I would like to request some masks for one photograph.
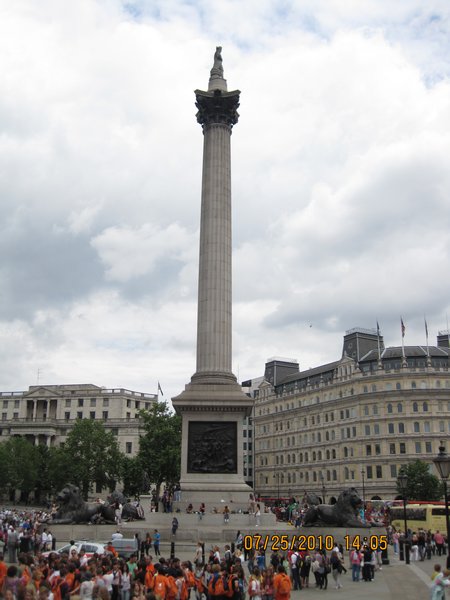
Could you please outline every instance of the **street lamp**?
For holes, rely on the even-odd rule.
[[[406,505],[407,501],[406,494],[408,480],[408,476],[403,469],[399,473],[397,479],[400,490],[402,494],[403,502],[404,529],[404,555],[406,564],[410,564],[410,558],[408,537]]]
[[[362,483],[363,501],[363,503],[364,521],[365,523],[365,470],[363,469],[361,469]]]
[[[433,459],[433,463],[434,463],[443,483],[444,488],[445,510],[445,515],[447,534],[447,547],[450,543],[450,532],[449,513],[448,502],[447,485],[447,481],[450,475],[450,456],[447,455],[444,444],[443,440],[440,440],[439,453],[436,458]],[[450,547],[448,552],[450,555]]]

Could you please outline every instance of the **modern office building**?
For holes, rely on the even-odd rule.
[[[30,386],[28,391],[8,392],[0,392],[0,442],[12,436],[23,436],[35,444],[45,444],[49,446],[59,446],[65,439],[74,423],[78,419],[92,419],[102,421],[106,429],[112,431],[117,437],[120,450],[130,456],[137,454],[140,429],[138,414],[141,409],[147,410],[157,401],[158,395],[137,392],[120,388],[109,389],[90,384],[75,384],[73,385],[44,385]]]
[[[392,498],[397,495],[396,479],[401,466],[418,458],[430,463],[438,453],[439,439],[450,440],[450,399],[449,332],[439,332],[437,346],[384,347],[383,337],[374,330],[356,328],[345,333],[341,359],[302,372],[297,362],[289,359],[270,359],[266,365],[265,374],[251,392],[255,400],[254,425],[254,453],[255,489],[259,495],[274,497],[302,496],[305,491],[314,492],[327,502],[333,501],[344,487],[355,486],[364,498]]]

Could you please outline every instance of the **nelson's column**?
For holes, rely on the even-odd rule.
[[[176,412],[182,415],[182,437],[181,484],[183,501],[218,501],[247,502],[250,489],[243,477],[242,432],[243,417],[251,413],[253,401],[244,394],[231,369],[232,355],[232,266],[230,141],[232,128],[238,122],[239,90],[227,92],[227,84],[223,74],[221,47],[217,47],[207,91],[196,90],[197,121],[202,126],[204,139],[201,206],[196,371],[182,393],[171,400]]]

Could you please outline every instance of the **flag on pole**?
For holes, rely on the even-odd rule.
[[[402,338],[406,337],[405,336],[405,327],[402,317],[401,318],[401,328]]]
[[[424,317],[425,329],[427,342],[428,344],[428,328],[427,324],[426,317]]]
[[[164,395],[161,387],[159,381],[158,382],[158,392],[162,393],[160,394],[163,395]]]
[[[378,321],[376,321],[377,334],[378,338],[380,335],[380,329]]]

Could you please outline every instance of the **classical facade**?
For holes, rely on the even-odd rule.
[[[253,394],[255,401],[255,444],[254,448],[255,488],[259,495],[274,497],[302,496],[305,491],[313,492],[330,503],[344,487],[355,486],[366,499],[396,497],[396,479],[401,466],[416,459],[430,462],[438,453],[439,439],[450,440],[450,385],[448,332],[440,332],[436,346],[384,347],[383,339],[375,330],[353,329],[345,333],[342,357],[337,361],[301,372],[298,363],[284,359],[272,359],[266,365],[265,376]]]
[[[102,421],[107,429],[116,434],[121,452],[131,456],[137,453],[140,429],[138,414],[141,409],[148,410],[157,400],[157,395],[137,392],[120,388],[109,389],[90,384],[75,384],[73,385],[54,385],[30,386],[27,391],[9,392],[0,392],[0,442],[12,436],[23,436],[35,444],[45,444],[49,446],[59,446],[65,439],[74,423],[78,419],[93,419]]]

